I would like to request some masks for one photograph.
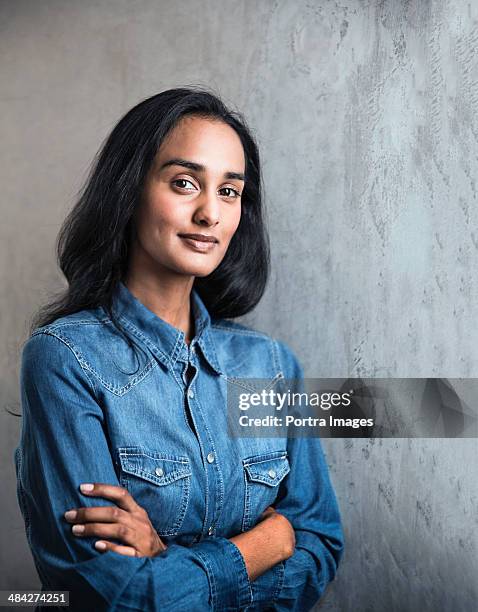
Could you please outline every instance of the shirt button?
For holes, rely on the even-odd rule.
[[[195,346],[193,345],[191,346],[190,347],[190,352],[193,353],[195,352]]]
[[[214,531],[214,527],[212,526],[210,526],[208,530],[208,535],[211,536],[213,535]]]
[[[276,476],[276,471],[272,469],[268,471],[268,473],[271,478],[275,478]]]
[[[164,473],[163,469],[159,467],[158,466],[155,470],[156,475],[158,476],[162,476]]]
[[[214,458],[214,454],[215,453],[211,452],[207,455],[207,461],[210,463],[214,462],[215,456]]]
[[[192,389],[189,389],[188,392],[188,397],[190,398],[194,398],[194,393]]]

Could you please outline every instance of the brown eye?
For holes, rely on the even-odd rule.
[[[225,187],[220,190],[222,191],[226,190],[232,193],[230,194],[226,194],[226,197],[231,197],[235,199],[241,196],[241,194],[236,190],[231,187]]]
[[[180,178],[173,181],[172,182],[173,186],[174,185],[178,183],[188,183],[194,187],[192,188],[195,188],[191,181],[188,181],[190,180]],[[180,188],[182,189],[186,189],[188,188],[184,185],[176,185]]]

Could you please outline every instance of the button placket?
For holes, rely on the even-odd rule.
[[[212,522],[205,532],[203,530],[203,536],[210,537],[214,535],[216,531],[216,527],[214,523],[214,517],[217,512],[212,510],[218,502],[210,504],[210,510],[207,514],[206,519],[206,524],[212,521]],[[220,468],[216,464],[216,457],[215,452],[211,451],[206,455],[206,463],[210,464],[211,468],[215,468],[208,480],[212,483],[217,479],[216,472]],[[195,398],[195,391],[191,388],[187,388],[188,383],[192,385],[195,377],[189,378],[186,376],[182,376],[186,386],[185,393],[186,399],[191,399]],[[194,345],[188,345],[188,366],[196,369],[196,374],[197,372],[198,366],[194,364],[194,355],[198,355]],[[217,494],[211,490],[207,495],[211,497],[211,501],[215,498]],[[192,403],[190,405],[192,409]]]
[[[193,350],[194,346],[188,346],[188,363],[185,372],[186,372],[191,368],[192,368],[197,371],[197,368],[193,362],[189,358],[189,354],[194,352]],[[190,387],[186,392],[187,396],[191,399],[193,399],[195,395],[195,394],[192,388]],[[192,385],[192,382],[196,375],[192,375],[192,376],[188,381],[187,376],[182,377],[184,378],[183,379],[186,384],[191,383]]]

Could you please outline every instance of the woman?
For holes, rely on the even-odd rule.
[[[230,320],[253,309],[263,294],[268,274],[268,245],[263,220],[260,165],[257,147],[239,112],[230,112],[216,96],[198,87],[167,90],[138,104],[121,119],[105,143],[78,202],[61,230],[58,246],[60,266],[69,284],[65,295],[42,310],[23,349],[21,372],[23,427],[20,443],[15,452],[19,501],[31,550],[44,590],[70,590],[70,608],[81,610],[310,610],[334,575],[342,552],[343,540],[339,512],[318,438],[231,437],[227,431],[226,384],[255,388],[246,381],[263,378],[278,390],[286,379],[302,383],[302,368],[287,344]]]

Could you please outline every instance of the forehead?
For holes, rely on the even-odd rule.
[[[161,163],[170,157],[182,157],[209,167],[222,168],[239,172],[244,172],[245,160],[242,143],[236,131],[224,122],[216,119],[193,116],[188,116],[182,118],[171,131],[163,142],[156,156],[157,162]]]

